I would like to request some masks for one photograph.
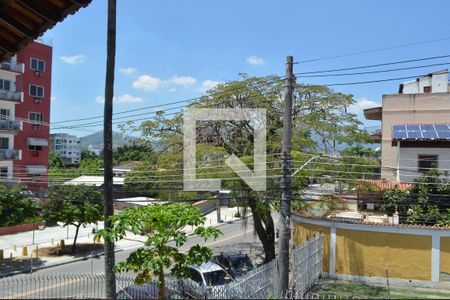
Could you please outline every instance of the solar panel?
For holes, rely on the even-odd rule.
[[[435,124],[436,131],[443,131],[441,132],[449,131],[449,128],[447,124]]]
[[[420,131],[407,131],[407,137],[409,138],[418,139],[422,138],[422,135]]]
[[[437,132],[435,131],[424,131],[422,132],[423,138],[435,139],[438,138]]]
[[[421,130],[424,131],[435,131],[434,126],[430,124],[426,124],[424,125],[420,125]]]
[[[407,137],[406,131],[397,131],[393,132],[393,139],[406,139]]]
[[[439,139],[450,139],[450,131],[438,131],[437,134]]]
[[[392,126],[392,139],[433,139],[450,140],[450,124],[444,124],[417,124],[395,125]]]
[[[393,125],[393,131],[405,131],[406,129],[406,125]]]
[[[406,125],[408,131],[420,131],[420,126],[418,125]]]

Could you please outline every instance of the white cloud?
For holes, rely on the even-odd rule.
[[[120,68],[119,71],[124,74],[129,75],[131,75],[137,72],[137,69],[129,67],[125,68]]]
[[[169,93],[175,93],[177,90],[175,88],[171,88],[169,91]]]
[[[128,94],[124,94],[116,97],[117,96],[112,97],[114,102],[131,104],[140,103],[144,101],[144,99],[140,97],[136,97]],[[95,100],[98,103],[103,104],[105,101],[104,97],[102,96],[97,96]]]
[[[172,83],[184,86],[191,86],[195,84],[196,84],[197,80],[194,78],[190,76],[179,76],[175,75],[167,82]]]
[[[204,92],[205,92],[213,88],[219,84],[221,83],[221,82],[213,80],[204,80],[201,85],[198,89],[199,91]]]
[[[348,112],[357,114],[362,113],[362,111],[368,108],[376,107],[380,106],[380,104],[376,102],[365,97],[362,98],[356,101],[356,103],[352,105],[348,108]]]
[[[156,91],[161,85],[162,84],[162,80],[158,78],[147,75],[142,75],[136,80],[132,83],[133,88],[142,90],[147,91]]]
[[[56,96],[51,96],[51,100],[52,102],[56,101],[57,97],[56,99]]]
[[[122,103],[127,103],[131,104],[143,102],[144,100],[144,99],[140,97],[136,97],[128,94],[125,94],[117,97],[117,102]]]
[[[68,64],[72,64],[71,65],[75,64],[79,64],[84,62],[86,58],[84,55],[80,54],[79,55],[67,56],[62,56],[60,57],[62,61]]]
[[[247,63],[251,65],[264,65],[265,63],[264,59],[253,55],[251,56],[249,56],[246,60]]]

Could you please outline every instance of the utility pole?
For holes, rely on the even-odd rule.
[[[293,56],[287,56],[286,67],[286,73],[285,86],[286,88],[283,127],[283,142],[282,149],[283,157],[282,172],[283,172],[281,184],[282,192],[282,196],[280,206],[279,231],[279,249],[278,254],[280,286],[279,289],[283,292],[287,291],[289,287],[289,242],[291,234],[290,227],[291,195],[291,187],[292,183],[291,170],[291,147],[292,125],[292,110],[293,94],[295,79],[293,72]]]
[[[109,221],[109,217],[114,214],[113,203],[113,192],[112,137],[112,123],[113,107],[114,85],[115,58],[116,46],[116,0],[108,0],[107,36],[107,55],[106,68],[105,91],[104,118],[104,129],[103,133],[104,143],[104,229],[110,228],[114,225]],[[115,261],[114,244],[114,240],[105,240],[104,245],[105,265],[105,292],[107,299],[116,299],[116,281],[114,271]]]

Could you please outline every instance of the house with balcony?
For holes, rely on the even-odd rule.
[[[422,175],[432,167],[436,167],[442,170],[450,170],[450,98],[448,76],[448,69],[427,74],[412,81],[400,84],[398,93],[383,95],[382,106],[364,110],[365,119],[382,121],[380,131],[373,131],[378,137],[378,141],[381,145],[381,178],[389,181],[400,182],[411,182]]]
[[[28,189],[37,192],[45,190],[48,184],[47,176],[48,160],[50,103],[51,91],[51,78],[52,46],[36,41],[31,43],[11,58],[0,62],[0,181],[25,184]]]

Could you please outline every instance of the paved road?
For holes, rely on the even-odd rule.
[[[74,277],[68,279],[63,282],[51,280],[44,282],[29,281],[28,283],[15,286],[12,291],[10,287],[0,286],[0,298],[29,298],[46,296],[47,297],[64,297],[71,296],[86,297],[91,296],[101,297],[103,294],[103,280],[81,280]],[[258,238],[253,233],[253,222],[250,217],[247,228],[244,228],[243,221],[236,221],[232,223],[226,223],[218,228],[225,234],[215,241],[204,242],[200,237],[191,237],[183,248],[185,250],[196,244],[206,245],[212,248],[215,253],[219,253],[223,251],[241,251],[245,253],[249,253],[257,262],[262,260],[263,254],[262,246]],[[102,256],[97,258],[80,261],[36,271],[32,273],[41,277],[46,275],[50,278],[56,274],[64,274],[85,273],[96,274],[103,273],[104,267],[104,258]],[[125,260],[134,249],[127,249],[116,253],[116,262]],[[10,280],[19,279],[22,275],[18,275]]]

